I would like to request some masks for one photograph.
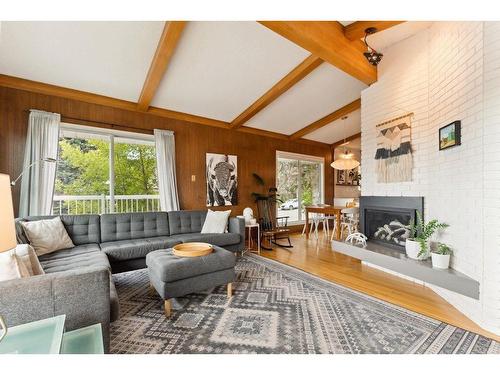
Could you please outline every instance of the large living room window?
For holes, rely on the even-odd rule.
[[[55,191],[52,210],[54,214],[88,214],[122,212],[135,212],[156,211],[160,210],[156,173],[156,156],[153,136],[112,130],[108,131],[102,129],[85,127],[69,124],[61,124],[59,147],[59,160],[56,175]]]
[[[323,158],[306,155],[277,151],[277,175],[276,180],[281,202],[277,203],[277,213],[278,217],[285,216],[289,217],[288,222],[292,224],[295,223],[302,223],[305,219],[305,205],[324,203],[323,181],[324,175],[324,160]]]

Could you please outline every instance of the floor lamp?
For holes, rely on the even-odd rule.
[[[0,253],[9,251],[16,248],[17,243],[16,238],[14,219],[10,178],[7,174],[0,174],[0,228],[2,229],[0,232]],[[7,327],[1,315],[0,316],[0,326],[1,330],[0,337],[0,341],[7,335]]]

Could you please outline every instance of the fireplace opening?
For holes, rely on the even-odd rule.
[[[380,242],[392,245],[405,246],[405,241],[410,235],[409,225],[412,218],[411,214],[407,212],[400,212],[372,209],[368,209],[366,212],[366,231],[365,235],[370,239]]]
[[[367,236],[368,240],[374,242],[404,251],[406,239],[410,237],[410,230],[409,225],[411,221],[416,219],[416,212],[419,211],[423,215],[423,197],[392,197],[362,196],[360,199],[360,226],[361,232]]]

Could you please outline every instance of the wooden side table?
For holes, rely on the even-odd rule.
[[[256,224],[245,224],[245,232],[248,228],[248,245],[245,249],[245,253],[248,252],[252,252],[256,253],[260,255],[261,248],[260,247],[260,226],[257,222]],[[252,230],[253,228],[257,228],[257,251],[253,250],[254,242],[252,236]],[[246,237],[246,232],[245,234]]]

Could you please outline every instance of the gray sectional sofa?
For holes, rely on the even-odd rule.
[[[240,218],[229,218],[228,232],[217,234],[200,234],[207,211],[172,211],[166,212],[132,213],[93,215],[61,215],[61,219],[75,247],[40,256],[39,260],[46,274],[23,279],[0,282],[0,313],[10,326],[61,314],[66,314],[66,329],[71,330],[99,322],[103,325],[105,347],[109,349],[109,323],[119,317],[119,307],[118,296],[110,274],[132,270],[146,267],[145,258],[149,252],[170,247],[180,243],[198,241],[206,242],[220,246],[235,253],[243,250],[245,241],[245,227],[244,220]],[[28,243],[21,226],[19,222],[45,219],[55,216],[16,218],[17,243]]]

